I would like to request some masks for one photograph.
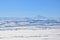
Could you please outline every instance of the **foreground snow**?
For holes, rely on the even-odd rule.
[[[22,30],[10,30],[0,31],[0,40],[60,40],[60,29],[40,29],[34,30],[30,30],[26,29],[28,30],[24,29],[20,29]]]

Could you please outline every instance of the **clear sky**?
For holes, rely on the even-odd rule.
[[[35,16],[39,15],[47,17],[60,17],[60,0],[0,0],[0,17],[28,17]]]

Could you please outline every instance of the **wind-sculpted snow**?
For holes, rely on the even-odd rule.
[[[0,40],[60,40],[60,29],[53,29],[43,30],[39,29],[41,30],[26,30],[20,29],[22,30],[19,30],[15,31],[17,30],[12,30],[0,31]]]

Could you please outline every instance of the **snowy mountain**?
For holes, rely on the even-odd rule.
[[[43,27],[60,27],[60,20],[54,19],[50,19],[45,17],[39,16],[40,17],[32,18],[23,18],[11,17],[0,17],[0,28],[13,27],[18,27],[27,26],[31,26],[40,27],[38,28]]]

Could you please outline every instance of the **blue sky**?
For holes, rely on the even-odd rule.
[[[41,15],[41,16],[50,17],[60,17],[60,0],[0,0],[0,17],[29,17]]]

